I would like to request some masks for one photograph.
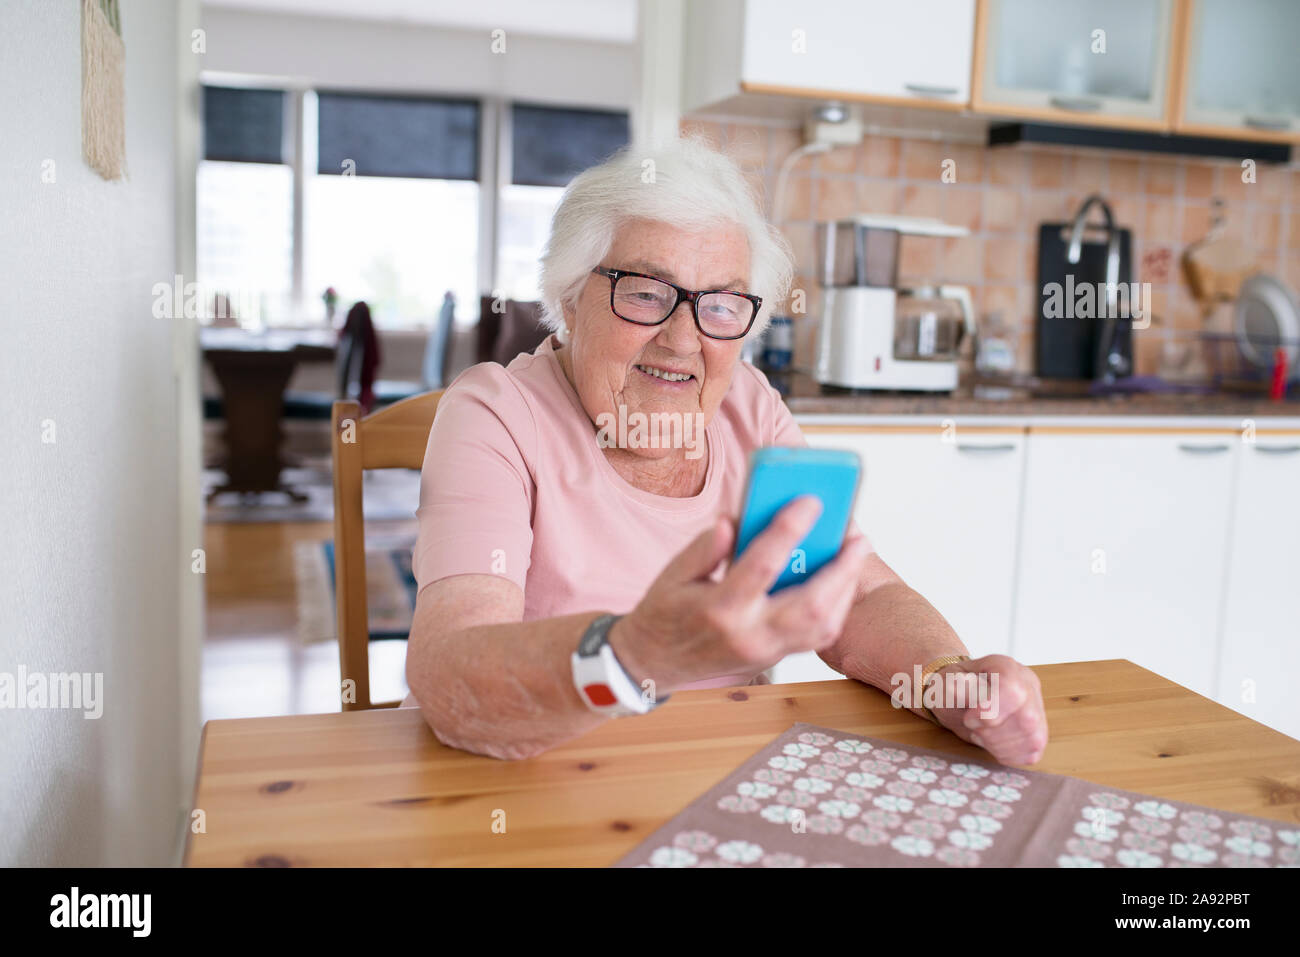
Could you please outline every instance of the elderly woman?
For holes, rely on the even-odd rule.
[[[619,714],[649,711],[676,690],[767,682],[764,671],[789,654],[811,650],[846,676],[890,692],[892,675],[962,671],[998,676],[998,710],[936,706],[929,710],[938,722],[1009,764],[1037,762],[1048,739],[1039,683],[1033,672],[1004,655],[975,659],[937,611],[893,572],[854,526],[837,557],[796,586],[767,594],[821,510],[817,498],[804,495],[788,505],[740,557],[731,563],[749,451],[768,445],[806,444],[779,395],[753,366],[739,360],[745,336],[756,334],[788,291],[793,267],[788,245],[766,221],[735,163],[698,140],[684,139],[658,151],[625,150],[573,179],[560,202],[540,270],[545,319],[555,334],[506,366],[482,363],[461,374],[445,391],[426,446],[413,568],[419,591],[405,669],[412,695],[438,739],[451,746],[502,758],[532,757]]]

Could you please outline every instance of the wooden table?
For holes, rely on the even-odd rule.
[[[209,501],[224,492],[257,493],[268,491],[286,492],[293,501],[305,501],[308,496],[282,483],[280,473],[285,464],[280,454],[284,435],[280,425],[285,390],[298,361],[333,361],[337,332],[330,330],[271,330],[255,333],[238,328],[208,328],[200,330],[200,346],[222,390],[225,421],[225,456],[220,464],[228,478],[209,493]]]
[[[855,681],[833,681],[679,692],[660,710],[643,717],[615,719],[587,735],[527,761],[506,762],[448,748],[437,742],[416,708],[210,722],[205,726],[194,807],[206,813],[206,833],[190,834],[185,863],[191,866],[345,866],[390,865],[505,866],[611,865],[796,720],[967,756],[988,755],[907,711],[895,710],[886,695]],[[1036,769],[1084,778],[1104,785],[1283,821],[1300,822],[1300,742],[1252,721],[1124,659],[1039,666],[1052,740]],[[494,812],[505,812],[506,833],[493,833]]]

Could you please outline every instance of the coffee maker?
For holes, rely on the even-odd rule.
[[[969,235],[969,230],[933,219],[878,215],[861,215],[816,224],[817,280],[822,289],[822,313],[818,330],[814,376],[823,386],[845,389],[952,391],[958,383],[958,350],[963,337],[974,335],[974,318],[969,289],[946,285],[900,288],[897,281],[900,236],[952,237]]]

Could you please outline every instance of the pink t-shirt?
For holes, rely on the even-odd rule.
[[[656,495],[634,487],[613,470],[599,445],[595,427],[559,363],[551,336],[531,354],[521,354],[505,367],[495,363],[478,364],[459,375],[443,394],[429,438],[422,471],[418,538],[413,555],[413,573],[419,589],[442,578],[462,574],[496,574],[510,579],[524,591],[524,621],[597,610],[628,613],[665,566],[720,513],[739,515],[750,450],[769,445],[802,446],[807,443],[777,391],[754,366],[738,360],[730,387],[706,431],[708,466],[703,491],[686,498]],[[714,676],[690,687],[715,687],[749,683],[753,674]]]

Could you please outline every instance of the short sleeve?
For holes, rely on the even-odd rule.
[[[777,391],[769,385],[768,388],[772,394],[775,406],[773,412],[774,426],[771,444],[776,446],[797,447],[807,446],[807,441],[789,409]]]
[[[750,412],[758,423],[757,436],[760,446],[805,447],[807,442],[779,391],[773,387],[762,372],[751,364],[742,361],[739,365],[740,374],[748,374],[757,382],[757,389],[752,391],[754,406]]]
[[[483,363],[463,372],[448,388],[441,399],[430,434],[422,467],[417,539],[411,567],[419,590],[440,579],[461,574],[491,574],[503,576],[524,589],[531,553],[535,480],[528,464],[536,459],[537,430],[533,416],[506,370],[496,363]]]

